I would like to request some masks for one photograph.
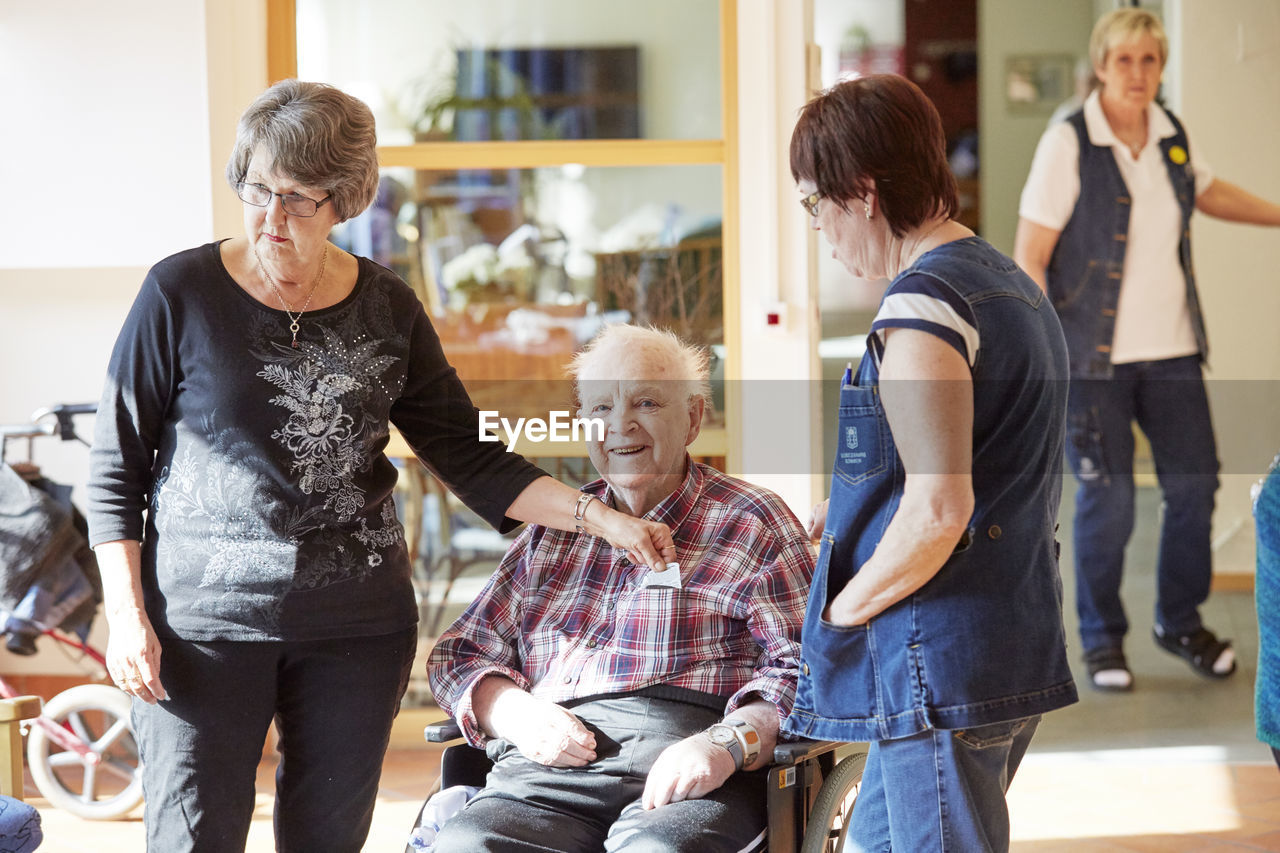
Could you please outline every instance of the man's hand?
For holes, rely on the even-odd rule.
[[[596,740],[594,734],[586,728],[576,716],[561,706],[519,690],[508,690],[495,701],[489,719],[494,733],[515,745],[526,758],[541,764],[553,767],[582,767],[596,759]]]
[[[644,809],[653,809],[670,803],[699,798],[720,787],[735,771],[735,760],[724,747],[714,744],[705,733],[698,733],[673,744],[659,755],[648,775],[642,801]]]

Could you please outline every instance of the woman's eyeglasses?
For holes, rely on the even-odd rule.
[[[800,199],[800,203],[810,217],[817,218],[820,200],[825,197],[821,192],[815,191],[809,195]]]
[[[285,213],[294,216],[307,218],[315,215],[320,207],[329,202],[333,196],[317,201],[295,193],[284,194],[276,193],[261,185],[241,181],[236,184],[237,195],[245,203],[260,207],[268,206],[273,196],[279,197]]]

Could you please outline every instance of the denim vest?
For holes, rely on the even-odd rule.
[[[1072,378],[1112,378],[1111,350],[1126,253],[1131,199],[1110,147],[1091,144],[1082,109],[1065,120],[1075,129],[1079,140],[1080,193],[1072,214],[1061,233],[1046,270],[1048,292],[1062,324],[1070,355]],[[1189,225],[1196,198],[1194,173],[1189,161],[1187,135],[1177,118],[1166,111],[1176,133],[1158,142],[1183,219],[1178,258],[1185,278],[1186,300],[1201,361],[1207,356],[1207,342],[1192,266]]]
[[[794,710],[786,722],[787,731],[817,739],[864,741],[906,737],[929,728],[958,729],[1017,719],[1071,704],[1077,696],[1066,658],[1055,528],[1061,489],[1068,366],[1061,327],[1041,289],[1010,260],[977,237],[949,243],[924,254],[907,272],[932,276],[957,292],[972,308],[982,341],[974,367],[973,484],[976,502],[970,525],[951,557],[926,585],[862,625],[842,628],[821,619],[822,611],[874,552],[902,497],[906,477],[880,400],[878,369],[869,353],[863,357],[853,384],[841,387],[837,452],[828,513],[802,635],[802,663]]]

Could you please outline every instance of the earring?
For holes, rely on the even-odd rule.
[[[867,220],[872,220],[872,211],[869,202],[864,202],[865,216]]]

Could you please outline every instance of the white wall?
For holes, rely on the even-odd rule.
[[[1037,143],[1047,124],[1048,114],[1018,114],[1007,109],[1004,88],[1005,67],[1009,55],[1085,55],[1094,19],[1094,0],[1056,0],[1052,2],[1027,2],[1023,0],[979,0],[978,13],[979,73],[979,111],[981,179],[981,228],[983,236],[999,250],[1012,254],[1019,196]]]
[[[62,0],[55,4],[0,0],[0,109],[7,132],[0,133],[0,185],[5,188],[6,203],[0,206],[0,268],[140,266],[204,237],[210,231],[210,189],[200,169],[208,159],[209,129],[204,101],[191,95],[205,92],[204,3],[199,0],[137,0],[103,3],[92,0]],[[119,27],[121,20],[136,21],[136,25]]]
[[[259,0],[220,0],[207,8],[203,0],[138,0],[106,6],[90,2],[39,4],[0,0],[0,98],[30,125],[25,133],[0,133],[0,182],[9,201],[0,208],[0,306],[5,331],[0,337],[0,422],[20,422],[36,409],[56,402],[97,400],[113,339],[149,265],[169,254],[220,236],[232,236],[240,227],[240,205],[221,178],[238,114],[265,83],[265,21]],[[50,469],[63,480],[82,480],[78,463],[69,470]]]
[[[135,0],[105,4],[69,0],[53,4],[0,0],[0,102],[5,116],[24,116],[25,133],[0,132],[0,182],[9,200],[0,210],[0,278],[0,423],[23,422],[36,409],[53,403],[97,400],[111,346],[148,266],[169,253],[239,231],[240,207],[221,176],[238,115],[265,84],[265,16],[261,0]],[[88,462],[84,446],[44,441],[36,445],[36,460],[52,479],[82,487]],[[52,652],[27,659],[0,652],[0,666],[7,672],[83,672],[74,663]],[[134,203],[120,197],[121,181],[152,183],[152,193]],[[105,645],[104,619],[98,620],[93,641]],[[84,210],[69,210],[66,201],[84,195]]]
[[[1215,518],[1216,572],[1250,572],[1254,571],[1254,536],[1248,490],[1280,448],[1280,278],[1280,229],[1229,224],[1198,214],[1193,222],[1195,262],[1210,344],[1209,383],[1223,472]],[[1271,201],[1280,202],[1280,163],[1274,150],[1280,135],[1280,4],[1272,0],[1165,0],[1166,15],[1184,36],[1180,49],[1181,114],[1190,134],[1194,152],[1205,157],[1219,176]]]

